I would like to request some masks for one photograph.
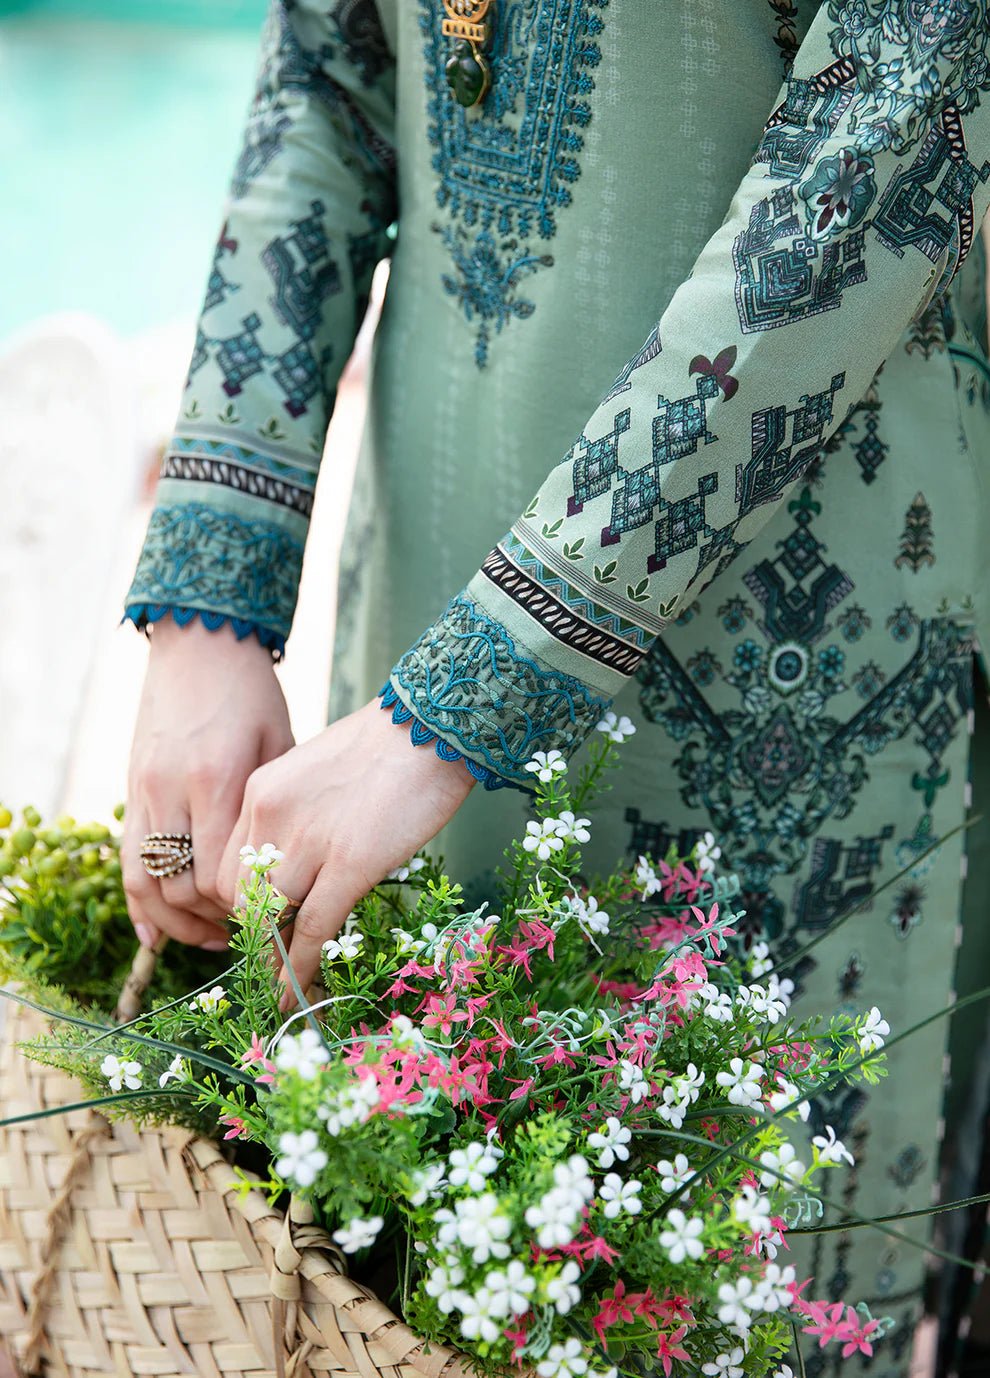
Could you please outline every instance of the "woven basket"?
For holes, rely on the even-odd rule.
[[[215,1143],[178,1129],[146,1130],[107,1121],[94,1110],[84,1110],[0,1129],[0,1375],[14,1363],[23,1378],[134,1378],[140,1374],[166,1378],[302,1378],[329,1373],[342,1378],[466,1378],[471,1370],[453,1351],[428,1347],[377,1298],[345,1275],[342,1256],[302,1203],[293,1201],[288,1215],[272,1210],[260,1189],[237,1195],[233,1171]],[[0,1113],[7,1117],[81,1099],[78,1086],[69,1076],[29,1060],[13,1045],[44,1030],[41,1018],[17,1006],[10,1010],[0,1051]]]

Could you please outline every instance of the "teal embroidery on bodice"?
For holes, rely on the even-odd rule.
[[[797,930],[817,931],[868,896],[878,870],[896,846],[898,866],[907,866],[919,850],[912,841],[896,838],[892,821],[849,843],[830,833],[832,823],[850,817],[873,770],[893,742],[911,741],[916,764],[903,783],[918,799],[924,850],[935,800],[952,778],[945,757],[972,705],[972,632],[949,618],[920,617],[905,603],[894,609],[882,625],[852,599],[854,580],[828,558],[828,548],[813,532],[823,507],[813,491],[821,482],[821,459],[806,474],[806,484],[787,506],[791,529],[783,528],[774,555],[760,559],[744,572],[741,592],[717,608],[724,639],[698,648],[681,664],[665,638],[658,639],[637,673],[641,707],[648,721],[661,725],[678,747],[673,766],[685,804],[702,809],[740,876],[747,915],[743,932],[774,937],[782,954],[795,947]],[[920,919],[922,871],[915,867],[897,896],[891,921],[904,938]],[[676,835],[669,826],[628,811],[629,849],[661,852]],[[885,670],[856,650],[872,626],[875,642],[885,633],[905,651],[897,667]],[[779,892],[785,876],[797,877],[792,899],[785,911]],[[680,615],[679,626],[691,620],[696,604]]]
[[[428,90],[429,138],[434,147],[433,166],[438,178],[437,203],[446,214],[446,223],[435,225],[451,255],[453,271],[442,276],[443,289],[458,300],[466,318],[476,331],[475,358],[479,368],[486,365],[491,341],[511,320],[531,316],[536,306],[519,291],[525,278],[554,260],[538,243],[554,238],[557,213],[571,202],[572,187],[580,175],[581,131],[591,120],[592,71],[602,59],[596,37],[603,29],[602,13],[610,0],[516,0],[500,3],[489,55],[493,84],[483,106],[466,111],[453,99],[444,76],[449,47],[440,30],[441,8],[437,0],[419,0]]]

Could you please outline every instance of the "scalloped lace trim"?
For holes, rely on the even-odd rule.
[[[382,710],[391,710],[393,723],[400,725],[410,724],[410,739],[413,746],[434,744],[436,755],[442,760],[453,762],[463,762],[474,778],[481,782],[486,790],[494,790],[507,787],[517,787],[512,781],[502,778],[485,766],[474,761],[457,750],[422,723],[401,700],[390,681],[379,692]]]
[[[285,650],[285,637],[250,620],[241,619],[226,614],[175,605],[137,603],[126,607],[122,621],[131,621],[140,631],[170,615],[178,625],[185,626],[198,617],[207,630],[214,632],[226,624],[230,625],[239,641],[254,635],[264,647],[271,651],[275,660],[281,660]]]

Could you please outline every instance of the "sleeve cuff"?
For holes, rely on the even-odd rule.
[[[504,782],[531,789],[532,778],[524,769],[535,753],[556,748],[569,757],[603,717],[612,702],[575,677],[543,662],[465,592],[454,598],[440,618],[409,649],[394,668],[384,694],[406,711],[424,741],[436,736],[450,750]]]
[[[270,650],[275,661],[279,661],[284,657],[285,637],[273,629],[262,626],[252,621],[208,610],[165,604],[134,603],[127,606],[122,620],[132,622],[138,630],[146,630],[148,626],[170,615],[179,626],[186,626],[196,618],[200,619],[204,627],[210,631],[215,631],[225,625],[230,625],[239,641],[254,635],[263,647]]]
[[[149,615],[147,609],[178,609],[212,619],[266,632],[272,646],[284,646],[294,615],[307,525],[303,518],[286,527],[284,518],[255,511],[255,500],[231,496],[245,510],[233,511],[173,494],[168,480],[160,483],[159,503],[153,511],[133,581],[126,599],[127,616],[144,626],[165,614]],[[143,609],[140,622],[129,610]]]

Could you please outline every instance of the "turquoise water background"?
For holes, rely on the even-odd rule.
[[[60,0],[13,4],[0,0],[0,339],[44,314],[64,310],[92,311],[126,334],[195,315],[202,295],[240,130],[251,95],[265,0],[129,0],[121,4]]]

